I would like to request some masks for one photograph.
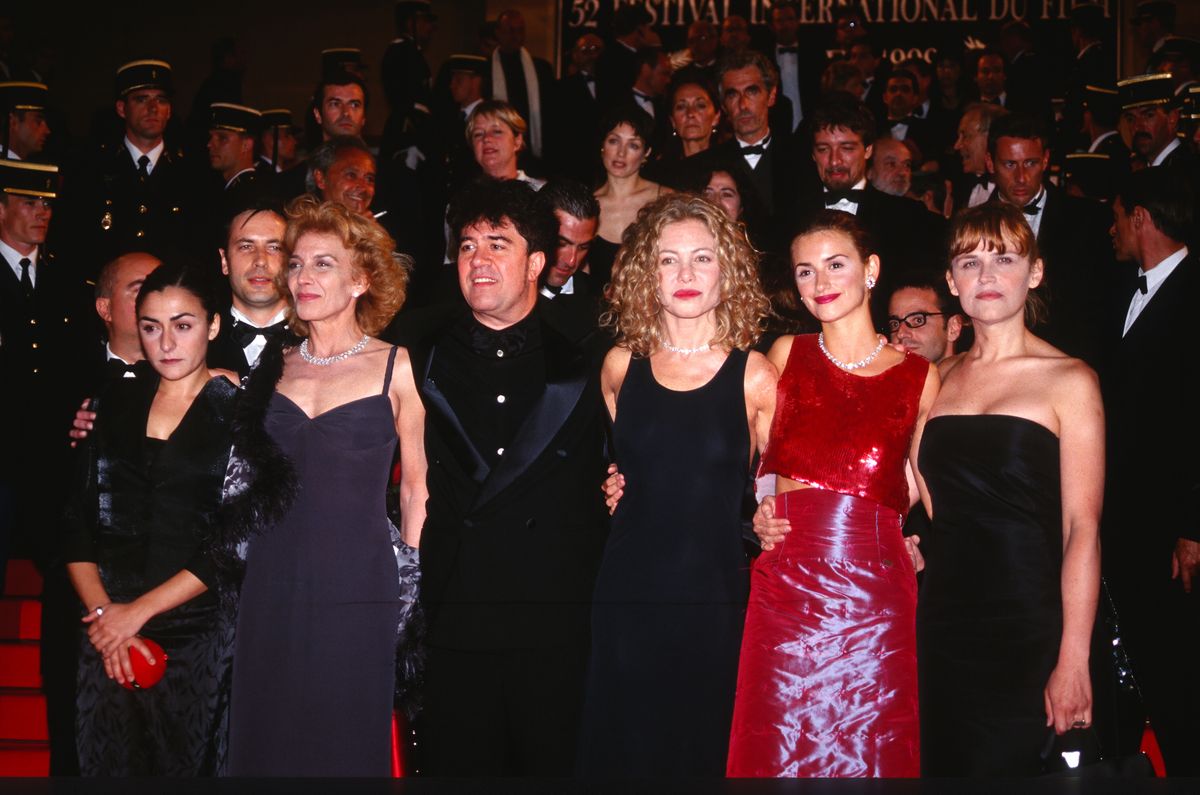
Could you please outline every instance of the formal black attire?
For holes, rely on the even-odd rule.
[[[533,87],[527,85],[522,64],[521,52],[506,53],[498,50],[500,64],[503,71],[508,102],[515,108],[531,128],[525,135],[523,168],[535,167],[537,160],[545,157],[545,150],[553,125],[550,120],[554,112],[552,103],[554,97],[556,80],[553,67],[544,59],[531,56],[536,78],[542,128],[541,133],[542,153],[535,153],[532,148],[532,127],[534,123],[530,113],[530,91]],[[491,72],[491,61],[489,59],[487,73],[484,78],[484,94],[491,97],[493,88]]]
[[[152,170],[144,175],[122,139],[101,149],[96,156],[76,173],[66,175],[62,199],[64,214],[63,223],[55,225],[65,251],[70,251],[78,267],[91,276],[115,256],[134,251],[145,251],[160,257],[189,252],[196,246],[208,247],[211,241],[206,223],[209,213],[201,179],[192,170],[181,152],[165,146]]]
[[[1186,142],[1180,140],[1178,146],[1162,160],[1157,167],[1168,169],[1178,177],[1192,185],[1200,184],[1200,158],[1189,147]]]
[[[541,312],[553,321],[555,326],[574,340],[582,340],[597,331],[602,299],[601,288],[591,274],[577,270],[569,280],[570,292],[566,292],[566,284],[561,288],[553,288],[544,283],[540,289],[538,301]]]
[[[1185,594],[1178,580],[1170,580],[1172,551],[1178,538],[1200,540],[1195,498],[1200,477],[1192,451],[1198,441],[1196,366],[1191,355],[1200,262],[1192,251],[1165,280],[1125,334],[1121,336],[1131,297],[1138,288],[1132,274],[1112,303],[1108,327],[1107,359],[1100,371],[1107,426],[1107,473],[1102,529],[1104,570],[1121,622],[1126,648],[1145,703],[1145,709],[1161,748],[1169,776],[1200,776],[1195,749],[1200,746],[1196,717],[1200,709],[1195,683],[1195,662],[1200,654],[1195,628],[1200,625],[1200,593]],[[1141,734],[1141,715],[1130,715],[1123,734],[1127,752],[1136,750]]]
[[[106,592],[114,602],[128,603],[186,569],[211,588],[203,594],[146,622],[140,634],[159,643],[169,657],[163,681],[144,691],[126,690],[105,676],[102,660],[86,637],[82,637],[78,684],[78,746],[83,775],[119,775],[197,776],[215,774],[224,745],[223,722],[231,646],[230,625],[222,619],[215,583],[214,562],[206,543],[224,480],[232,440],[231,429],[237,389],[221,376],[207,382],[167,441],[146,437],[146,423],[160,380],[145,363],[140,378],[114,380],[98,400],[98,416],[80,459],[80,471],[67,513],[66,561],[96,562]]]
[[[429,467],[428,513],[421,544],[423,599],[427,612],[429,653],[423,727],[425,771],[433,775],[570,775],[573,770],[587,652],[590,598],[608,521],[598,486],[604,478],[603,432],[597,358],[588,341],[573,342],[536,311],[501,332],[485,328],[463,309],[427,339],[414,359],[418,387],[427,411],[425,444]]]
[[[922,160],[937,160],[941,153],[942,147],[939,132],[929,120],[910,115],[902,119],[890,119],[884,116],[879,123],[878,132],[880,137],[897,137],[896,125],[902,123],[906,126],[903,140],[910,141],[916,145],[920,153]]]
[[[917,614],[922,774],[929,776],[1032,776],[1042,772],[1041,752],[1047,732],[1043,692],[1058,657],[1062,631],[1061,571],[1062,561],[1062,519],[1058,438],[1044,426],[1023,418],[1001,415],[948,415],[928,420],[919,452],[920,468],[933,502],[933,526],[921,542],[926,561]]]
[[[623,95],[633,85],[638,73],[637,51],[614,39],[607,42],[596,63],[598,97],[602,107],[606,107],[618,97]]]
[[[546,142],[547,159],[554,172],[572,177],[586,185],[594,184],[601,171],[596,145],[601,109],[597,79],[594,75],[578,72],[560,79],[555,88],[552,112],[549,118],[551,134]]]
[[[762,206],[771,218],[776,218],[794,203],[800,191],[808,184],[812,168],[803,161],[791,135],[775,136],[772,132],[770,139],[756,165],[752,169],[742,153],[743,146],[735,137],[710,149],[711,156],[739,170],[755,188]]]
[[[411,137],[415,112],[427,116],[433,111],[432,92],[432,74],[423,52],[414,40],[404,37],[400,37],[392,41],[385,51],[381,65],[382,82],[389,109],[389,115],[385,125],[380,150],[381,159],[389,159],[396,152],[408,146],[421,143]],[[423,106],[424,110],[415,109],[417,105]],[[406,135],[406,128],[411,132]]]
[[[264,328],[259,328],[234,318],[227,307],[219,313],[221,320],[217,337],[210,342],[207,357],[208,367],[230,370],[237,373],[243,379],[248,376],[257,363],[257,356],[252,360],[245,350],[261,335],[268,343],[286,334],[286,320]]]
[[[613,433],[617,463],[630,484],[618,507],[597,580],[592,615],[592,647],[580,749],[580,774],[591,777],[724,776],[749,573],[741,536],[741,503],[749,476],[750,446],[744,392],[746,353],[734,349],[709,383],[689,391],[670,390],[656,381],[649,358],[632,358],[618,397]]]
[[[299,489],[284,518],[250,538],[239,605],[231,704],[229,770],[230,775],[319,776],[387,776],[390,771],[390,720],[395,677],[396,634],[401,614],[400,587],[385,499],[397,439],[389,391],[396,348],[391,349],[381,391],[311,417],[279,391],[272,396],[265,418],[266,431],[294,466]]]

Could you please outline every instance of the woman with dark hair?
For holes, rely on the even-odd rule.
[[[943,386],[930,412],[919,454],[919,480],[933,526],[922,547],[927,562],[917,619],[920,666],[922,770],[928,776],[1019,776],[1040,774],[1048,733],[1088,727],[1093,719],[1088,650],[1098,597],[1100,556],[1098,533],[1104,478],[1104,416],[1096,375],[1087,365],[1062,353],[1028,331],[1039,306],[1034,292],[1044,273],[1035,238],[1019,208],[1001,203],[988,203],[958,213],[952,226],[947,279],[976,333],[972,347],[943,365]]]
[[[692,195],[671,195],[649,204],[625,238],[612,285],[611,309],[602,322],[617,333],[617,346],[605,357],[600,384],[611,417],[616,458],[629,484],[615,512],[593,597],[592,648],[580,750],[580,770],[586,777],[723,776],[747,583],[741,531],[741,503],[753,456],[762,448],[773,411],[776,373],[763,355],[751,351],[768,307],[756,275],[756,255],[737,226],[717,206]]]
[[[920,356],[891,349],[873,325],[869,300],[882,266],[858,220],[846,213],[824,210],[792,241],[790,250],[795,282],[803,304],[822,326],[818,335],[783,336],[772,347],[768,358],[781,372],[769,441],[760,463],[759,476],[775,475],[775,497],[764,497],[754,523],[765,551],[755,560],[740,659],[728,764],[730,777],[908,777],[920,774],[915,632],[916,590],[915,565],[900,531],[913,499],[910,460],[938,386],[937,370]]]
[[[422,440],[424,415],[406,351],[375,339],[404,301],[407,265],[382,227],[340,205],[302,197],[289,205],[287,284],[291,303],[290,326],[301,342],[291,349],[269,348],[251,378],[238,422],[250,432],[240,449],[254,475],[245,494],[255,495],[240,510],[230,510],[233,540],[245,541],[245,570],[238,609],[231,705],[229,773],[235,775],[312,776],[387,776],[390,771],[390,726],[397,638],[405,593],[415,587],[405,573],[415,567],[415,551],[425,514],[425,461]],[[400,448],[402,544],[395,552],[384,499],[398,439]]]
[[[215,774],[221,744],[222,688],[228,668],[229,635],[213,591],[216,570],[208,543],[229,457],[237,375],[205,366],[208,344],[218,333],[220,320],[210,287],[197,270],[169,261],[148,274],[135,301],[138,328],[146,358],[136,378],[114,379],[94,403],[99,415],[81,454],[81,474],[66,511],[67,533],[65,556],[70,577],[87,612],[83,619],[88,628],[79,668],[77,738],[83,775],[136,776],[194,776]],[[163,679],[153,688],[139,689],[130,655],[144,657],[147,665],[160,665],[143,638],[158,642],[169,658]]]
[[[705,76],[694,69],[685,68],[676,75],[668,91],[670,113],[673,135],[670,144],[665,151],[658,153],[658,159],[648,164],[644,170],[648,178],[677,190],[685,190],[694,172],[702,168],[715,139],[721,117],[720,106],[716,98],[716,92]]]
[[[640,171],[651,153],[650,144],[654,120],[642,109],[631,103],[612,107],[601,119],[601,158],[607,179],[594,193],[601,209],[599,227],[589,253],[589,269],[601,286],[608,283],[616,255],[626,229],[633,224],[641,208],[663,193],[664,186],[641,177]]]

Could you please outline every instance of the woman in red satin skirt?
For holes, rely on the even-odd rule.
[[[754,525],[764,541],[764,552],[755,562],[742,645],[727,770],[730,777],[916,777],[920,771],[915,635],[916,584],[913,558],[900,530],[912,499],[907,467],[939,384],[936,369],[918,355],[892,350],[874,329],[868,304],[881,267],[859,222],[846,212],[824,211],[791,244],[791,257],[801,301],[822,324],[821,334],[780,338],[768,356],[781,373],[775,416],[759,473],[776,476],[776,497],[764,498]]]

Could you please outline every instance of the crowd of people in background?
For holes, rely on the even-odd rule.
[[[1171,0],[1139,1],[1129,22],[1152,56],[1139,73],[1120,75],[1105,8],[1081,2],[1069,10],[1070,57],[1037,52],[1037,25],[1012,20],[984,48],[939,47],[927,60],[887,58],[857,4],[834,7],[831,25],[801,27],[797,4],[773,2],[763,43],[739,16],[691,24],[685,50],[667,51],[642,6],[618,6],[606,35],[583,33],[564,55],[561,75],[526,48],[523,14],[509,9],[480,29],[477,45],[433,69],[425,54],[437,31],[429,2],[395,3],[396,36],[373,75],[357,48],[330,48],[312,59],[320,77],[305,111],[247,106],[234,43],[214,45],[214,68],[183,117],[170,62],[151,52],[116,69],[111,108],[73,138],[37,68],[0,54],[0,434],[0,558],[33,557],[44,573],[42,658],[54,773],[100,775],[389,775],[393,708],[415,728],[415,769],[433,776],[1016,776],[1054,771],[1064,738],[1092,737],[1108,760],[1137,752],[1148,719],[1171,775],[1198,774],[1195,688],[1200,564],[1194,363],[1187,353],[1200,226],[1200,42],[1177,31]],[[165,681],[139,690],[135,668],[156,658],[148,638],[167,651]],[[388,107],[368,107],[368,83],[379,80]],[[368,115],[386,117],[379,140],[365,140]]]

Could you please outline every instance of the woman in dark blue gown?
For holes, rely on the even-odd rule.
[[[763,445],[773,412],[776,373],[764,356],[751,350],[768,305],[755,276],[756,256],[738,227],[719,208],[695,196],[674,195],[650,203],[632,229],[618,262],[610,323],[619,334],[618,346],[605,359],[600,381],[613,425],[616,458],[628,484],[617,508],[593,595],[593,635],[580,750],[580,771],[589,777],[723,776],[749,570],[741,538],[741,506],[753,455]]]
[[[81,479],[67,507],[66,559],[71,579],[86,609],[87,637],[82,646],[79,672],[77,738],[83,775],[197,776],[215,773],[222,746],[223,685],[229,666],[230,637],[214,592],[215,569],[210,547],[211,519],[217,509],[231,444],[231,423],[237,398],[236,374],[205,367],[208,342],[217,335],[220,320],[205,281],[196,271],[168,262],[147,276],[135,303],[145,360],[135,378],[114,379],[96,400],[99,417],[81,455]],[[151,656],[142,636],[160,644],[170,658],[163,679],[148,689],[124,689],[120,683],[136,682],[130,655]]]
[[[1092,718],[1089,648],[1099,583],[1098,527],[1103,489],[1104,445],[1103,412],[1095,372],[1028,332],[1025,307],[1044,274],[1035,238],[1018,208],[994,202],[964,211],[954,219],[948,274],[950,285],[975,329],[972,349],[942,363],[943,383],[921,440],[918,463],[923,496],[933,527],[921,544],[926,563],[917,616],[923,775],[936,776],[1027,776],[1043,772],[1041,753],[1051,729],[1058,734],[1090,726]]]
[[[423,413],[406,351],[373,338],[390,320],[403,301],[407,272],[383,228],[337,204],[301,199],[289,207],[287,282],[293,307],[290,326],[303,340],[277,361],[264,360],[248,389],[264,389],[255,379],[271,379],[274,390],[264,408],[265,442],[287,458],[296,488],[282,518],[252,533],[248,540],[238,614],[232,690],[229,774],[260,776],[388,776],[391,769],[391,724],[397,637],[404,593],[413,583],[401,580],[399,557],[412,558],[424,518],[425,464],[422,441]],[[394,551],[384,496],[398,439],[400,444],[402,545]]]

